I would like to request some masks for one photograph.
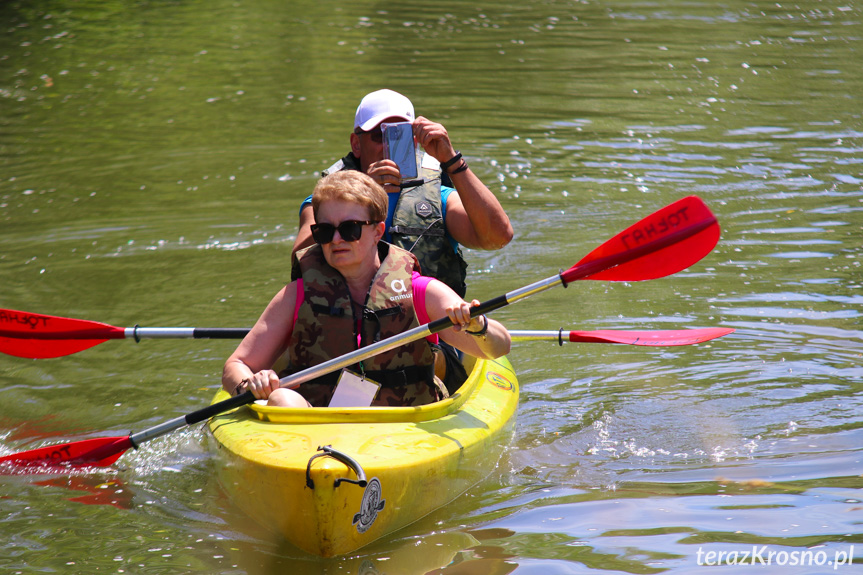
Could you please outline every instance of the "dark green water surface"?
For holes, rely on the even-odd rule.
[[[851,573],[863,566],[863,360],[861,240],[863,236],[863,30],[860,3],[841,0],[784,2],[702,1],[355,2],[14,0],[0,3],[0,307],[133,326],[248,327],[287,279],[299,203],[312,190],[318,172],[346,152],[355,107],[364,93],[387,86],[410,96],[419,114],[443,123],[473,168],[502,201],[515,227],[514,241],[500,252],[468,251],[470,296],[484,300],[551,276],[636,220],[687,194],[702,196],[720,220],[724,233],[715,251],[683,273],[641,283],[582,282],[519,302],[495,313],[510,329],[667,329],[732,326],[736,333],[700,346],[664,348],[586,344],[516,343],[510,356],[524,387],[514,437],[499,466],[488,479],[445,508],[351,556],[323,562],[291,548],[232,507],[215,479],[209,434],[199,425],[150,442],[100,472],[58,476],[0,476],[0,567],[7,573],[497,573],[699,573],[726,555],[710,573]],[[0,355],[0,453],[142,429],[206,406],[218,385],[222,365],[236,341],[111,341],[72,356],[38,361]]]

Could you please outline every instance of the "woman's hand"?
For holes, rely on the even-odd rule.
[[[278,375],[272,370],[262,370],[243,380],[237,388],[237,394],[250,390],[257,399],[267,399],[272,392],[280,387],[280,383]]]
[[[470,308],[477,307],[481,303],[475,299],[469,304],[463,300],[458,304],[449,305],[445,309],[445,313],[453,323],[454,327],[454,331],[459,332],[465,330],[477,332],[481,330],[484,326],[484,322],[480,316],[471,318],[470,313]]]
[[[431,321],[442,319],[445,315],[453,323],[453,327],[440,332],[440,338],[463,352],[476,357],[491,359],[499,357],[509,352],[511,339],[508,332],[499,322],[482,315],[471,318],[470,311],[479,306],[480,302],[475,299],[468,303],[464,301],[449,287],[438,280],[433,280],[428,283],[426,290],[426,307]]]

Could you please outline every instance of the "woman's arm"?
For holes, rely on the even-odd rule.
[[[443,340],[466,353],[479,358],[492,359],[505,355],[510,351],[511,340],[508,331],[498,322],[484,316],[470,318],[470,308],[479,305],[479,301],[474,300],[469,304],[461,299],[453,290],[438,280],[432,280],[426,289],[426,308],[429,316],[432,321],[448,316],[454,322],[455,326],[439,333]]]
[[[224,389],[233,394],[238,390],[251,389],[258,399],[266,399],[271,391],[279,387],[279,379],[276,373],[271,369],[276,360],[285,352],[292,331],[297,289],[296,282],[292,282],[275,295],[253,327],[226,362],[223,370],[222,383]]]

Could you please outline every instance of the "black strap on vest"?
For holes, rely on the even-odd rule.
[[[397,306],[375,311],[370,309],[366,307],[363,307],[363,315],[365,319],[372,319],[379,320],[380,318],[384,318],[391,315],[397,315],[402,311],[402,307],[398,304]]]
[[[344,309],[341,308],[331,307],[319,304],[310,304],[312,311],[316,314],[323,314],[336,317],[343,317],[345,313]]]
[[[393,307],[375,311],[364,306],[362,307],[363,321],[374,321],[375,325],[375,333],[372,344],[381,340],[381,318],[401,313],[402,309],[402,305],[397,305]]]
[[[422,381],[431,386],[434,380],[434,364],[427,366],[410,366],[400,370],[372,371],[365,372],[366,377],[381,384],[382,388],[396,388],[411,384],[414,384]]]

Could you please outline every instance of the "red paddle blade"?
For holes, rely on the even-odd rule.
[[[124,339],[125,329],[98,322],[31,313],[16,310],[0,309],[0,352],[15,356],[29,358],[52,358],[73,354],[104,342],[109,339]]]
[[[7,467],[48,468],[75,466],[98,467],[110,466],[128,449],[133,446],[129,436],[120,437],[95,438],[63,444],[47,446],[27,451],[0,457],[0,469]]]
[[[716,218],[700,198],[689,196],[662,208],[621,232],[592,251],[574,266],[560,275],[565,283],[580,279],[615,281],[639,281],[665,277],[687,268],[707,255],[718,242],[720,231]]]
[[[95,346],[106,341],[105,339],[95,340],[65,340],[55,341],[40,339],[29,339],[0,337],[0,352],[9,355],[25,358],[40,359],[61,357],[73,354]]]
[[[697,344],[723,336],[736,331],[730,328],[706,328],[700,329],[641,331],[608,330],[584,331],[569,331],[569,342],[585,342],[614,343],[644,346],[680,346]]]

